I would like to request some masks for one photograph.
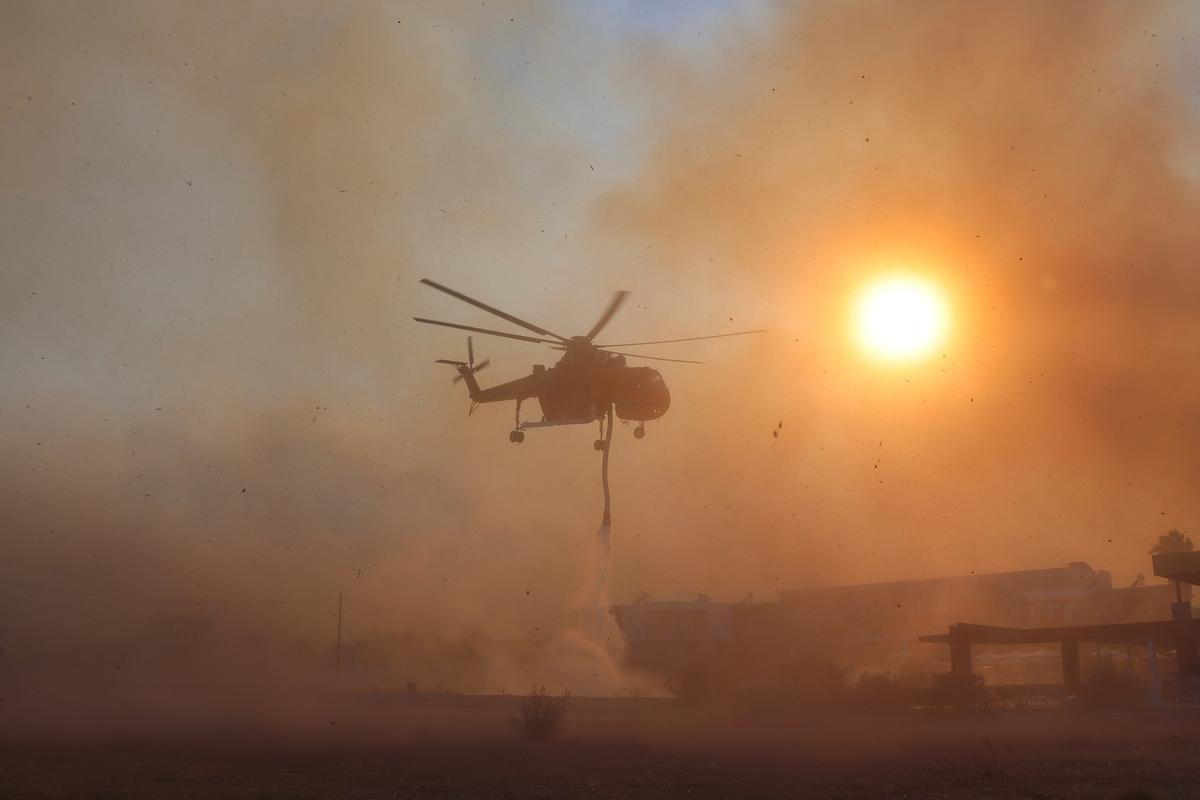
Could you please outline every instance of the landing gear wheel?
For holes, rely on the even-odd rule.
[[[525,435],[523,431],[518,430],[510,431],[509,438],[510,442],[519,444],[525,440]]]
[[[646,433],[644,425],[639,425],[634,429],[633,434],[636,439],[642,439],[645,437]]]
[[[606,445],[605,441],[601,439],[594,440],[593,446],[596,451],[601,452],[606,449]]]

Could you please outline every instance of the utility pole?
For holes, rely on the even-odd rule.
[[[339,591],[338,598],[337,631],[336,656],[336,674],[340,676],[341,653],[342,631],[343,603],[343,593]]]

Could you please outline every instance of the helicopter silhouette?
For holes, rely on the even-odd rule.
[[[617,351],[610,348],[675,343],[746,335],[766,332],[755,330],[674,339],[604,345],[593,343],[630,294],[624,291],[616,292],[603,314],[585,335],[565,337],[500,310],[429,279],[421,279],[421,283],[521,327],[537,336],[494,330],[414,316],[417,322],[550,346],[564,353],[552,367],[535,363],[530,374],[486,389],[479,386],[475,376],[491,362],[475,363],[472,336],[467,338],[467,362],[440,358],[435,362],[450,365],[459,372],[453,382],[465,381],[472,404],[468,414],[484,403],[516,401],[515,423],[508,440],[521,444],[528,429],[600,422],[600,435],[593,446],[599,451],[607,449],[604,427],[606,420],[611,432],[614,412],[621,420],[636,421],[635,438],[645,438],[645,421],[661,418],[670,407],[671,397],[666,384],[658,370],[643,366],[628,366],[626,358],[697,364],[703,362]],[[521,421],[521,403],[535,397],[542,410],[542,421]]]

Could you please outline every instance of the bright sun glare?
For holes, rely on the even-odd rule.
[[[935,284],[921,278],[910,276],[888,276],[874,281],[866,286],[858,298],[854,315],[854,327],[860,343],[871,354],[888,361],[914,361],[931,354],[944,338],[948,325],[948,312],[943,294]]]

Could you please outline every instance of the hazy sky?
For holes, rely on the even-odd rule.
[[[511,622],[570,609],[601,509],[593,429],[534,431],[520,448],[507,443],[511,407],[482,408],[468,420],[465,394],[432,359],[464,356],[463,336],[410,322],[414,314],[492,326],[496,321],[416,284],[429,276],[566,334],[586,331],[616,288],[635,294],[608,330],[625,340],[769,327],[766,337],[647,349],[706,365],[661,365],[675,403],[640,443],[620,429],[613,450],[615,600],[636,595],[739,597],[806,585],[1091,562],[1125,582],[1150,569],[1146,549],[1167,528],[1197,529],[1197,307],[1199,25],[1190,3],[736,3],[77,4],[7,2],[0,9],[0,424],[4,432],[0,517],[8,542],[3,579],[161,597],[310,596],[345,590],[378,611],[371,624]],[[854,348],[846,319],[856,291],[874,274],[900,265],[939,281],[950,296],[953,328],[945,353],[918,366],[881,368]],[[553,352],[513,342],[476,339],[492,383],[553,361]],[[11,595],[9,619],[39,600]]]

